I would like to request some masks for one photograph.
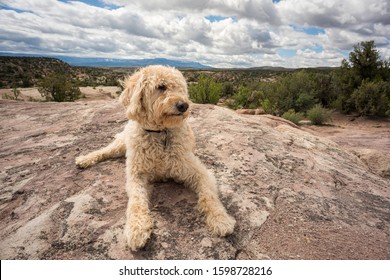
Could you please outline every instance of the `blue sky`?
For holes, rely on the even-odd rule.
[[[106,3],[104,1],[96,0],[83,0],[78,2],[82,2],[88,4],[88,5],[103,8],[113,10],[113,9],[117,9],[123,6],[124,5],[118,5]],[[68,3],[72,1],[66,0],[58,0],[61,2]]]
[[[216,67],[244,67],[267,66],[302,67],[329,66],[339,66],[342,59],[346,57],[356,43],[368,40],[374,40],[383,58],[388,59],[390,55],[390,5],[388,0],[346,0],[342,1],[330,0],[150,0],[85,0],[81,1],[35,0],[0,0],[0,52],[51,55],[63,55],[88,57],[123,58],[143,59],[159,57],[192,61]]]
[[[223,21],[230,18],[236,21],[238,20],[234,17],[221,16],[215,15],[208,15],[210,16],[205,16],[205,20],[206,19],[211,22],[216,22]]]
[[[325,34],[325,29],[323,28],[318,27],[314,26],[305,27],[292,25],[290,26],[296,31],[305,33],[309,35],[314,35]]]

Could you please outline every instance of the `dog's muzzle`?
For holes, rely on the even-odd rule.
[[[189,107],[189,104],[187,102],[179,101],[176,105],[176,109],[181,113],[183,113],[187,111]]]

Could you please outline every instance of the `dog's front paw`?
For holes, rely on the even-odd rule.
[[[86,156],[78,156],[80,157],[76,157],[75,162],[76,166],[80,168],[85,168],[89,167],[95,163],[95,162],[91,160]]]
[[[228,235],[232,233],[234,230],[235,224],[236,222],[234,218],[230,216],[226,213],[218,213],[220,214],[215,214],[209,215],[206,219],[206,223],[211,232],[216,235],[223,237]]]
[[[136,220],[128,221],[125,226],[125,229],[124,234],[126,238],[127,242],[127,244],[132,251],[136,251],[141,248],[144,247],[151,234],[153,226],[153,223],[151,219],[147,219],[142,221]]]

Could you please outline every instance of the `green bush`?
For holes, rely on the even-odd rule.
[[[292,122],[297,125],[299,125],[299,122],[304,118],[304,114],[301,112],[295,112],[295,110],[294,109],[290,109],[282,115],[282,118],[286,119]]]
[[[247,108],[254,109],[259,107],[261,98],[263,95],[263,93],[255,90],[251,90],[251,89],[245,86],[241,86],[236,94],[232,96],[232,98],[233,102],[228,106],[234,109],[243,108]]]
[[[242,108],[246,108],[247,106],[248,101],[250,93],[250,91],[247,87],[243,86],[241,86],[238,91],[232,98],[233,99],[233,103],[228,106],[234,109]]]
[[[357,112],[361,115],[367,116],[370,115],[382,116],[386,115],[388,109],[388,105],[387,105],[390,101],[390,88],[388,83],[383,81],[376,81],[372,82],[367,80],[364,80],[359,88],[354,91],[352,95],[352,98],[354,101]]]
[[[196,103],[205,104],[217,104],[220,98],[220,93],[222,88],[222,84],[218,83],[211,77],[204,75],[200,75],[197,83],[191,84],[189,86],[189,95],[192,101]]]
[[[271,99],[266,98],[260,102],[262,108],[266,114],[270,114],[275,115],[277,110],[278,109],[277,104],[270,100]]]
[[[290,74],[276,81],[274,88],[274,93],[277,97],[279,110],[283,112],[293,109],[298,112],[299,111],[305,111],[315,105],[318,101],[317,95],[319,88],[317,85],[317,77],[315,74],[304,71],[298,71]]]
[[[81,97],[81,92],[78,86],[68,78],[65,74],[58,73],[54,73],[48,75],[42,80],[38,89],[42,96],[48,101],[62,102],[71,101],[75,101]]]
[[[322,107],[322,105],[318,104],[311,109],[307,111],[307,116],[311,123],[315,125],[321,125],[330,120],[331,116],[331,111]]]
[[[306,111],[314,106],[318,101],[314,92],[308,93],[310,92],[301,92],[298,94],[298,98],[295,100],[294,104],[295,108],[299,111]]]

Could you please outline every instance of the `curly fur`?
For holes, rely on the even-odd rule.
[[[205,222],[212,233],[221,236],[225,236],[233,232],[235,221],[232,217],[228,215],[218,196],[218,192],[214,176],[210,173],[194,154],[195,141],[192,130],[186,121],[189,115],[188,106],[190,102],[188,96],[186,81],[180,72],[174,68],[162,66],[150,66],[141,69],[125,80],[124,84],[125,88],[119,99],[126,109],[126,113],[129,121],[123,132],[117,134],[114,141],[104,148],[76,158],[76,164],[81,168],[86,168],[108,158],[118,157],[126,155],[126,190],[129,197],[126,214],[125,234],[128,245],[132,250],[136,250],[144,246],[149,238],[153,228],[153,222],[149,207],[149,200],[152,190],[151,183],[168,178],[184,184],[196,192],[198,196],[198,208],[205,216]]]

